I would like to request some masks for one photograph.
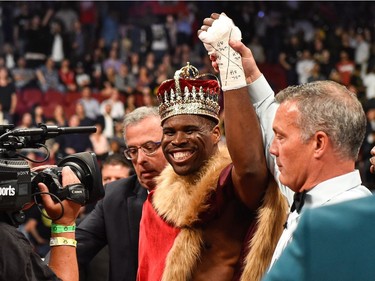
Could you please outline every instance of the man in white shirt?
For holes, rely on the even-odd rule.
[[[375,66],[372,66],[369,70],[369,72],[363,76],[362,77],[364,85],[366,88],[366,97],[368,100],[373,99],[375,98]]]
[[[290,240],[299,220],[300,214],[307,208],[312,208],[358,198],[371,195],[370,191],[362,185],[359,171],[355,169],[355,162],[365,134],[366,118],[363,109],[356,96],[344,87],[332,81],[320,81],[303,85],[289,87],[277,94],[275,99],[274,93],[257,66],[250,50],[241,41],[232,41],[229,45],[241,55],[247,81],[254,81],[247,87],[260,121],[263,132],[265,151],[269,168],[273,173],[287,199],[292,208],[287,221],[284,226],[284,232],[280,238],[271,262],[271,266],[275,263]],[[302,203],[297,206],[293,201],[293,192],[303,195]],[[217,70],[217,64],[214,60],[213,65]],[[219,16],[214,14],[214,18]]]
[[[102,115],[104,115],[106,111],[106,106],[109,105],[111,106],[111,112],[110,114],[113,119],[121,119],[124,117],[125,113],[125,108],[124,104],[120,98],[120,94],[118,89],[114,88],[111,91],[111,96],[107,99],[102,101],[100,105],[100,111]]]

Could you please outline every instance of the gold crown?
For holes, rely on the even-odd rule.
[[[160,86],[158,90],[159,112],[162,122],[166,119],[172,116],[186,114],[201,115],[211,117],[218,121],[219,121],[219,113],[220,107],[218,101],[220,91],[220,86],[217,77],[212,74],[204,74],[200,75],[198,70],[188,62],[186,66],[175,72],[174,79],[164,81]],[[206,79],[212,77],[215,79]]]

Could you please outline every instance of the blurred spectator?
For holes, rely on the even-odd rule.
[[[369,72],[363,76],[363,83],[365,87],[366,91],[366,96],[367,100],[370,100],[375,98],[375,65],[373,65],[369,67]]]
[[[304,49],[301,56],[297,62],[296,65],[296,70],[298,77],[298,82],[299,84],[303,84],[307,83],[308,78],[311,74],[311,72],[314,66],[314,61],[313,61],[311,53],[309,49]]]
[[[336,65],[336,69],[339,75],[340,79],[340,83],[346,86],[350,84],[351,77],[354,71],[355,67],[355,65],[353,61],[349,58],[349,54],[344,50],[343,49],[340,53],[340,59]]]
[[[44,113],[43,107],[39,104],[35,104],[33,107],[31,112],[32,116],[32,125],[33,127],[37,127],[37,125],[41,123],[45,123],[46,121],[46,119]]]
[[[53,9],[48,9],[44,16],[42,20],[38,14],[33,15],[30,26],[26,32],[26,36],[25,57],[30,68],[36,68],[43,64],[49,54],[50,38],[49,39],[50,33],[48,29],[48,23],[53,14]]]
[[[248,46],[251,50],[255,60],[258,64],[261,64],[265,62],[266,60],[264,49],[257,36],[254,36]]]
[[[75,75],[74,71],[70,68],[70,63],[69,59],[64,59],[62,62],[58,72],[59,72],[59,75],[60,79],[64,85],[67,90],[73,92],[77,90],[76,80],[75,79]]]
[[[162,22],[155,22],[150,25],[151,32],[151,44],[150,48],[151,52],[155,55],[155,61],[156,63],[160,63],[164,55],[169,52],[169,49],[167,32],[165,24]]]
[[[102,61],[108,57],[108,51],[109,51],[106,47],[105,39],[103,37],[99,37],[97,40],[96,45],[96,49],[100,50],[100,54],[101,53],[103,57],[102,56]]]
[[[351,35],[353,34],[349,34],[350,29],[343,29],[343,31],[341,35],[341,51],[345,51],[347,54],[349,59],[352,60],[354,59],[354,46],[355,48],[354,40],[354,36]],[[340,51],[340,55],[341,57],[341,53]]]
[[[103,62],[105,54],[103,52],[100,48],[96,48],[93,53],[93,56],[91,62],[90,73],[92,81],[92,84],[93,88],[100,89],[103,87],[104,73],[103,66]]]
[[[69,135],[64,134],[66,135],[61,135],[56,138],[57,143],[58,141],[60,152],[63,156],[63,157],[76,153],[88,151],[92,151],[93,149],[92,144],[87,134],[67,134]],[[78,116],[74,114],[69,118],[69,122],[68,123],[69,127],[75,127],[80,126],[80,120]]]
[[[279,62],[281,66],[285,69],[287,77],[287,81],[288,85],[297,85],[298,83],[298,78],[296,70],[296,64],[298,60],[301,55],[303,47],[301,46],[303,45],[300,41],[300,40],[296,35],[292,35],[282,50],[279,55]]]
[[[138,77],[139,72],[141,67],[139,54],[135,52],[133,52],[130,56],[130,64],[129,68],[130,72],[131,73],[136,77]]]
[[[121,140],[122,138],[122,141],[124,137],[123,134],[123,125],[122,123],[123,119],[119,120],[115,120],[114,127],[114,135],[113,139]],[[122,146],[124,147],[125,144],[126,143],[121,141]]]
[[[139,91],[141,91],[143,87],[145,87],[150,86],[150,85],[152,81],[149,73],[146,67],[144,66],[143,65],[140,69],[139,74],[137,81],[137,84],[136,89]]]
[[[375,179],[374,175],[370,173],[370,166],[371,164],[369,160],[371,156],[370,150],[375,146],[375,98],[369,100],[366,107],[365,106],[367,121],[366,133],[362,148],[362,152],[361,154],[363,158],[362,160],[364,164],[362,175],[363,181],[367,185],[369,189],[375,190]]]
[[[157,69],[154,81],[153,85],[154,84],[160,85],[163,81],[167,80],[167,79],[172,76],[168,76],[168,72],[167,65],[165,63],[159,64]]]
[[[115,82],[116,72],[114,68],[112,67],[108,67],[104,73],[104,75],[102,78],[102,85],[100,85],[100,89],[101,96],[108,98],[111,94],[114,87]]]
[[[134,170],[131,162],[130,162],[121,154],[116,153],[109,156],[102,162],[102,177],[103,183],[104,185],[110,182],[124,178],[134,174]]]
[[[130,52],[133,53],[137,53],[142,55],[147,51],[147,47],[146,47],[148,43],[147,40],[146,32],[143,26],[136,24],[135,22],[129,21],[128,28],[127,26],[127,31],[128,37],[131,43]]]
[[[117,56],[121,62],[121,63],[124,62],[120,56],[120,45],[119,41],[121,40],[115,40],[111,42],[109,49],[110,51],[113,50],[116,52]]]
[[[19,55],[23,56],[25,53],[25,47],[27,35],[27,29],[29,28],[31,20],[31,15],[29,11],[29,3],[25,2],[21,2],[20,5],[19,10],[19,14],[15,17],[14,21],[13,30],[13,43]]]
[[[360,65],[360,70],[362,75],[366,74],[367,70],[368,63],[370,56],[370,45],[366,40],[363,33],[357,33],[356,38],[356,44],[355,51],[354,60],[357,65]]]
[[[363,105],[365,105],[366,101],[367,101],[364,83],[363,84],[363,79],[361,75],[361,66],[359,65],[355,65],[354,71],[353,71],[349,85],[346,87],[350,90],[357,95],[358,98],[362,104]]]
[[[78,90],[81,90],[86,87],[90,86],[91,83],[91,79],[89,74],[85,72],[85,70],[82,62],[77,62],[75,69],[75,79]]]
[[[131,94],[127,96],[125,104],[125,113],[127,114],[131,112],[136,108],[135,101],[135,94]]]
[[[105,47],[107,50],[111,48],[110,47],[113,41],[117,41],[118,39],[119,29],[118,14],[116,10],[110,10],[106,13],[102,11],[102,21],[101,32],[100,36],[104,39]]]
[[[323,75],[320,70],[320,64],[316,61],[315,61],[309,77],[307,78],[307,82],[311,82],[325,80],[327,79],[326,76]]]
[[[142,90],[142,98],[143,104],[144,106],[153,107],[158,105],[158,103],[156,97],[152,92],[151,88],[149,87],[144,87]]]
[[[117,154],[123,155],[123,153],[125,149],[126,146],[123,138],[118,137],[114,137],[109,140],[110,144],[110,155]]]
[[[173,77],[174,74],[176,69],[175,68],[172,64],[172,56],[169,54],[167,54],[163,56],[162,63],[161,63],[164,67],[167,74],[167,77]],[[209,57],[205,55],[204,58],[209,58]]]
[[[71,55],[72,61],[74,64],[76,63],[83,57],[86,50],[85,39],[82,29],[81,23],[77,20],[73,22],[73,30],[70,35],[71,51]]]
[[[75,115],[77,115],[79,120],[79,126],[93,126],[96,119],[94,120],[87,117],[85,108],[82,102],[78,101],[77,100],[75,107]]]
[[[53,123],[54,123],[58,126],[64,127],[67,126],[67,122],[65,113],[64,108],[63,106],[58,104],[55,108],[54,110],[53,117]]]
[[[55,67],[55,63],[51,57],[50,57],[46,60],[45,64],[40,67],[36,70],[36,74],[38,81],[39,86],[41,90],[45,93],[49,90],[54,90],[58,91],[62,93],[65,92],[65,88],[63,84],[61,83],[58,70]]]
[[[12,70],[16,65],[17,56],[16,55],[14,51],[14,49],[12,45],[8,43],[4,43],[3,48],[2,56],[4,57],[5,62],[5,66],[6,66],[8,70]]]
[[[175,19],[174,16],[169,14],[169,15],[166,16],[166,21],[165,26],[167,34],[168,41],[169,47],[170,52],[172,53],[174,52],[177,45],[177,24]]]
[[[192,33],[193,33],[191,25],[191,20],[187,11],[182,11],[178,13],[176,22],[177,28],[177,48],[176,52],[178,53],[183,45],[190,45],[192,42]]]
[[[4,118],[9,124],[13,124],[16,110],[17,102],[17,98],[15,85],[14,84],[10,78],[8,74],[8,70],[4,67],[0,67],[0,103],[4,117]]]
[[[147,71],[151,77],[152,80],[153,72],[155,71],[157,62],[156,63],[155,54],[152,52],[148,52],[150,53],[147,53],[144,63],[145,68],[146,66]]]
[[[117,73],[118,73],[120,69],[122,62],[118,57],[117,51],[116,49],[112,49],[109,51],[109,55],[108,58],[103,61],[103,68],[105,72],[109,69],[107,68],[113,68],[116,74]]]
[[[103,108],[103,113],[102,113],[104,120],[104,127],[103,134],[109,139],[114,137],[114,122],[115,122],[111,115],[112,107],[110,103],[107,103]]]
[[[87,86],[82,89],[81,93],[81,97],[79,100],[79,104],[80,102],[83,106],[87,117],[93,121],[95,121],[100,114],[101,116],[100,109],[99,101],[92,96],[92,92],[90,87]]]
[[[29,112],[27,112],[23,114],[19,125],[18,124],[17,128],[24,128],[22,129],[32,128],[33,126],[33,117],[31,113]]]
[[[319,60],[319,59],[322,55],[322,53],[325,49],[324,42],[324,35],[323,31],[319,30],[316,30],[314,40],[312,44],[312,50],[313,58]]]
[[[63,24],[62,29],[69,33],[73,32],[74,28],[74,23],[78,20],[78,16],[77,12],[71,6],[75,4],[74,2],[66,1],[61,1],[61,6],[57,11],[55,14],[54,18],[58,20]]]
[[[100,105],[100,111],[102,115],[106,112],[105,109],[106,105],[110,104],[111,106],[111,115],[113,119],[121,119],[124,117],[125,113],[124,103],[120,100],[120,95],[119,91],[115,88],[113,88],[111,92],[111,94],[109,98],[102,101]]]
[[[89,137],[93,148],[93,151],[96,155],[99,162],[103,161],[108,155],[110,150],[110,147],[109,142],[107,138],[103,133],[104,126],[105,126],[103,117],[101,116],[102,117],[98,117],[95,123],[95,127],[97,128],[96,132],[91,134]]]
[[[128,61],[128,57],[131,51],[131,46],[132,42],[127,38],[126,37],[122,37],[119,41],[119,52],[118,50],[120,61],[121,59],[122,63],[127,63]],[[123,27],[124,29],[124,26]]]
[[[61,63],[64,58],[69,58],[70,56],[70,47],[71,45],[69,41],[69,37],[63,30],[60,22],[56,21],[52,21],[50,25],[51,33],[51,47],[50,52],[52,60],[54,61],[57,67],[61,67],[60,66]]]
[[[18,58],[16,67],[11,70],[12,78],[13,76],[15,86],[17,90],[21,90],[26,88],[37,87],[36,78],[36,74],[34,70],[26,66],[26,62],[25,58],[22,56]]]
[[[136,86],[137,81],[135,76],[131,73],[129,73],[129,69],[127,65],[124,63],[122,63],[119,71],[115,76],[114,86],[121,92],[126,95],[132,93]]]
[[[85,33],[85,46],[87,46],[89,52],[92,51],[91,47],[95,45],[95,31],[98,24],[98,18],[97,9],[95,1],[82,1],[80,2],[79,3],[79,19],[82,25],[83,33],[84,35]]]
[[[330,51],[327,49],[323,49],[319,56],[315,56],[316,60],[319,62],[320,66],[321,73],[326,77],[330,77],[332,70],[336,69],[335,68],[335,65],[332,60]]]

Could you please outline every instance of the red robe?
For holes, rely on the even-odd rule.
[[[218,281],[247,280],[259,280],[268,266],[284,222],[283,205],[276,183],[267,191],[261,208],[255,212],[248,209],[239,199],[234,189],[231,174],[231,161],[228,154],[221,152],[210,160],[201,171],[199,180],[188,176],[182,177],[174,173],[173,168],[169,165],[157,179],[157,189],[149,194],[148,198],[144,204],[140,228],[138,281],[158,281],[213,280]]]
[[[151,192],[148,197],[143,206],[142,219],[140,229],[140,237],[145,237],[148,239],[140,239],[139,250],[140,251],[139,256],[138,280],[160,280],[165,266],[165,261],[168,253],[172,247],[174,241],[180,230],[180,229],[172,227],[172,225],[168,224],[159,216],[157,214],[152,206],[151,200],[153,192]],[[159,234],[163,233],[162,240]]]

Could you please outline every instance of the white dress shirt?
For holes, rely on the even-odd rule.
[[[263,140],[268,166],[273,174],[282,192],[286,197],[290,206],[292,205],[294,192],[279,182],[279,177],[280,172],[277,165],[275,156],[270,154],[269,149],[273,139],[274,134],[272,129],[272,125],[278,106],[274,98],[274,93],[263,75],[247,87],[260,123],[263,136]],[[337,203],[353,199],[371,195],[371,192],[365,187],[361,185],[360,171],[356,170],[352,172],[330,179],[319,184],[307,192],[304,205],[301,212],[305,209],[319,207],[324,205]],[[295,211],[289,214],[289,215],[283,232],[276,247],[270,266],[270,268],[280,256],[287,244],[291,241],[292,235],[298,224],[300,215]]]
[[[294,232],[297,227],[301,213],[308,208],[313,208],[320,207],[325,205],[334,204],[367,196],[371,195],[371,193],[365,186],[361,185],[361,179],[359,171],[355,169],[355,171],[327,180],[319,184],[307,192],[304,205],[303,206],[300,215],[296,210],[289,214],[284,230],[278,242],[271,261],[270,269],[281,255],[286,246],[290,243]]]

